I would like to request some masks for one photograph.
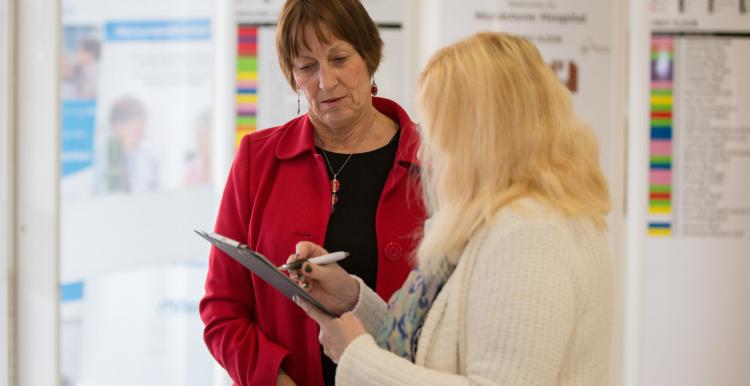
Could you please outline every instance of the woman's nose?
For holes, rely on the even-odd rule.
[[[325,91],[329,91],[333,89],[338,84],[338,80],[336,74],[330,69],[326,66],[320,66],[319,73],[319,86],[321,90]]]

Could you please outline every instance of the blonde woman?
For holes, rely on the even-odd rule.
[[[608,379],[612,306],[612,282],[604,219],[610,205],[605,181],[598,165],[598,150],[592,131],[582,124],[572,109],[570,96],[543,61],[537,49],[524,39],[501,33],[480,33],[437,52],[422,72],[420,99],[424,119],[422,153],[426,197],[431,218],[418,250],[418,265],[388,304],[334,264],[322,266],[307,263],[300,271],[312,295],[342,317],[330,318],[300,299],[296,301],[321,327],[319,338],[328,356],[338,363],[337,385],[607,385]],[[305,242],[296,246],[300,259],[325,253],[321,247]]]

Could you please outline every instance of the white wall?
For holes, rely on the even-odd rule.
[[[5,386],[9,384],[8,358],[11,351],[11,343],[8,326],[9,318],[8,302],[9,298],[9,261],[11,254],[12,246],[9,235],[9,226],[12,222],[10,199],[10,189],[12,178],[11,170],[12,156],[12,140],[10,126],[11,119],[9,101],[9,94],[11,77],[9,76],[11,52],[10,46],[12,27],[8,0],[0,0],[0,154],[0,386]]]
[[[650,31],[648,25],[648,0],[630,0],[628,13],[629,17],[628,96],[628,106],[629,126],[627,142],[627,154],[626,209],[625,213],[626,233],[624,268],[623,348],[622,369],[622,386],[634,386],[639,384],[641,332],[642,263],[647,220],[645,214],[645,209],[648,204],[646,200],[648,190],[647,181],[642,172],[648,169],[648,133],[646,129],[649,124],[649,48]]]

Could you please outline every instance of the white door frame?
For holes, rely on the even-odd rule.
[[[9,0],[15,10],[14,49],[13,95],[15,150],[14,165],[14,221],[11,233],[14,245],[13,274],[14,278],[12,312],[14,319],[12,324],[14,344],[12,363],[13,374],[11,384],[21,386],[60,384],[59,365],[59,299],[58,272],[59,250],[59,172],[60,168],[59,87],[60,6],[59,0]]]
[[[10,16],[12,12],[10,0],[0,0],[0,343],[0,386],[10,386],[10,373],[9,359],[12,352],[12,341],[10,333],[10,307],[11,259],[13,247],[11,232],[13,219],[11,202],[12,198],[13,175],[12,171],[13,149],[13,140],[11,127],[12,117],[11,97],[12,81],[11,71],[13,18]]]

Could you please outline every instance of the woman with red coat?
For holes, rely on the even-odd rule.
[[[243,138],[229,175],[219,211],[215,232],[239,241],[262,253],[278,265],[284,264],[298,241],[311,241],[331,251],[348,251],[350,256],[338,264],[387,299],[402,284],[410,270],[411,257],[418,241],[425,215],[419,188],[419,168],[416,162],[418,138],[414,124],[404,110],[393,101],[375,97],[377,87],[372,79],[382,57],[382,41],[374,23],[358,0],[314,1],[288,0],[283,7],[277,28],[277,46],[281,67],[292,88],[305,96],[309,106],[308,112],[278,127],[260,131]],[[205,325],[204,338],[209,350],[237,385],[333,385],[335,365],[323,355],[318,340],[319,326],[293,303],[215,247],[211,252],[205,295],[200,304],[200,313]]]

